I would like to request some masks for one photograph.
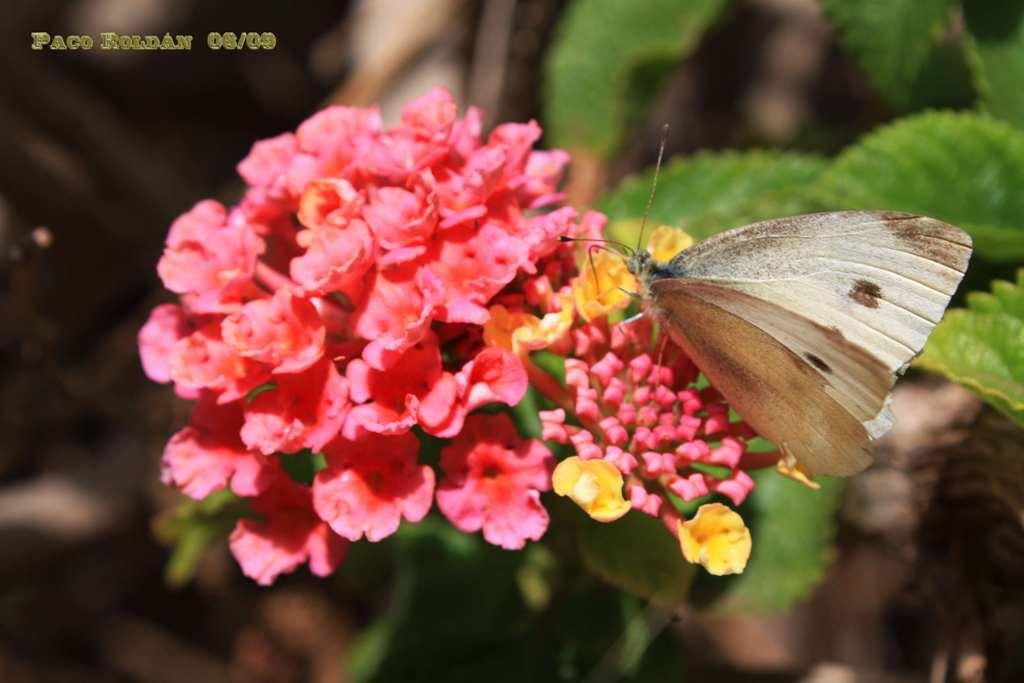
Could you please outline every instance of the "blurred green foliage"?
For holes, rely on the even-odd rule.
[[[644,0],[640,2],[623,2],[619,0],[577,0],[567,8],[545,66],[545,127],[554,145],[571,149],[589,150],[602,157],[610,157],[616,152],[629,126],[652,100],[663,77],[672,67],[696,48],[703,34],[722,12],[728,0]]]
[[[614,523],[607,524],[586,519],[580,522],[579,539],[581,555],[587,568],[605,580],[630,592],[660,605],[676,605],[686,599],[695,571],[693,566],[681,561],[679,545],[667,532],[661,521],[634,510]]]
[[[823,4],[827,16],[835,25],[846,48],[857,58],[869,75],[876,89],[896,108],[906,110],[915,105],[913,84],[926,65],[930,53],[938,47],[938,39],[951,21],[953,0],[824,0]]]
[[[966,0],[963,4],[964,23],[967,30],[967,40],[969,60],[981,98],[983,108],[993,115],[1006,120],[1020,128],[1024,128],[1024,90],[1021,86],[1024,81],[1024,3],[1020,0],[1002,0],[995,2],[988,0]]]
[[[211,494],[201,501],[188,501],[157,518],[154,523],[154,533],[161,542],[173,547],[165,569],[165,575],[168,585],[176,587],[186,584],[192,580],[204,555],[213,547],[222,543],[238,520],[249,515],[247,503],[237,497],[227,488]]]
[[[378,544],[357,544],[347,564],[368,564],[366,555],[388,555],[384,562],[396,571],[384,612],[357,639],[350,660],[350,672],[359,683],[411,680],[479,681],[483,675],[489,681],[577,681],[596,675],[599,680],[649,680],[650,671],[679,680],[682,666],[671,644],[671,634],[646,623],[642,601],[602,585],[573,564],[572,555],[554,560],[546,550],[508,552],[488,544],[477,534],[463,534],[438,517],[431,516],[418,525],[404,525],[396,535]],[[367,596],[353,593],[350,598],[357,601]]]
[[[833,556],[832,545],[835,534],[834,516],[841,499],[843,481],[820,476],[814,480],[822,486],[819,490],[812,490],[771,470],[751,473],[756,483],[755,490],[739,509],[754,539],[750,560],[743,574],[731,577],[716,577],[703,572],[698,573],[692,597],[693,601],[704,609],[717,613],[767,613],[784,611],[800,600],[807,598],[823,576]]]

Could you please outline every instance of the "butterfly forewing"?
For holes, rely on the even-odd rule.
[[[885,212],[839,212],[772,220],[719,234],[677,255],[667,269],[677,276],[648,282],[655,312],[665,318],[672,333],[737,410],[758,432],[784,446],[814,474],[851,474],[869,463],[867,444],[892,424],[885,403],[896,374],[920,351],[964,274],[970,254],[970,238],[958,229],[930,218]],[[744,340],[759,350],[753,355],[739,347]],[[709,348],[710,343],[725,345],[725,349]],[[741,380],[737,369],[744,362]],[[782,385],[789,393],[780,395]]]

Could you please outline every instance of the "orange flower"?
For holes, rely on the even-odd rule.
[[[546,314],[542,319],[528,313],[511,311],[500,305],[493,306],[489,309],[490,318],[484,326],[483,336],[486,344],[510,350],[519,355],[551,346],[568,332],[573,322],[574,313],[572,297],[567,294],[559,294],[560,310]]]

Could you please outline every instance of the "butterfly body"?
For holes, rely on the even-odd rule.
[[[659,262],[642,250],[629,258],[627,265],[640,282],[650,311],[741,416],[760,434],[776,443],[813,475],[849,475],[871,463],[871,441],[886,431],[893,421],[886,404],[894,381],[923,346],[963,276],[971,251],[971,238],[957,228],[930,218],[889,212],[835,212],[772,220],[721,233],[677,254],[669,262]]]

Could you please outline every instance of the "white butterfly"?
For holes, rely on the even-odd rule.
[[[626,262],[643,287],[643,297],[671,335],[749,425],[795,459],[811,475],[849,475],[864,469],[872,460],[870,443],[893,424],[887,398],[896,378],[923,347],[967,269],[972,239],[961,230],[931,218],[901,213],[852,211],[814,214],[771,220],[721,233],[684,250],[666,263],[655,261],[647,250],[637,250]]]

